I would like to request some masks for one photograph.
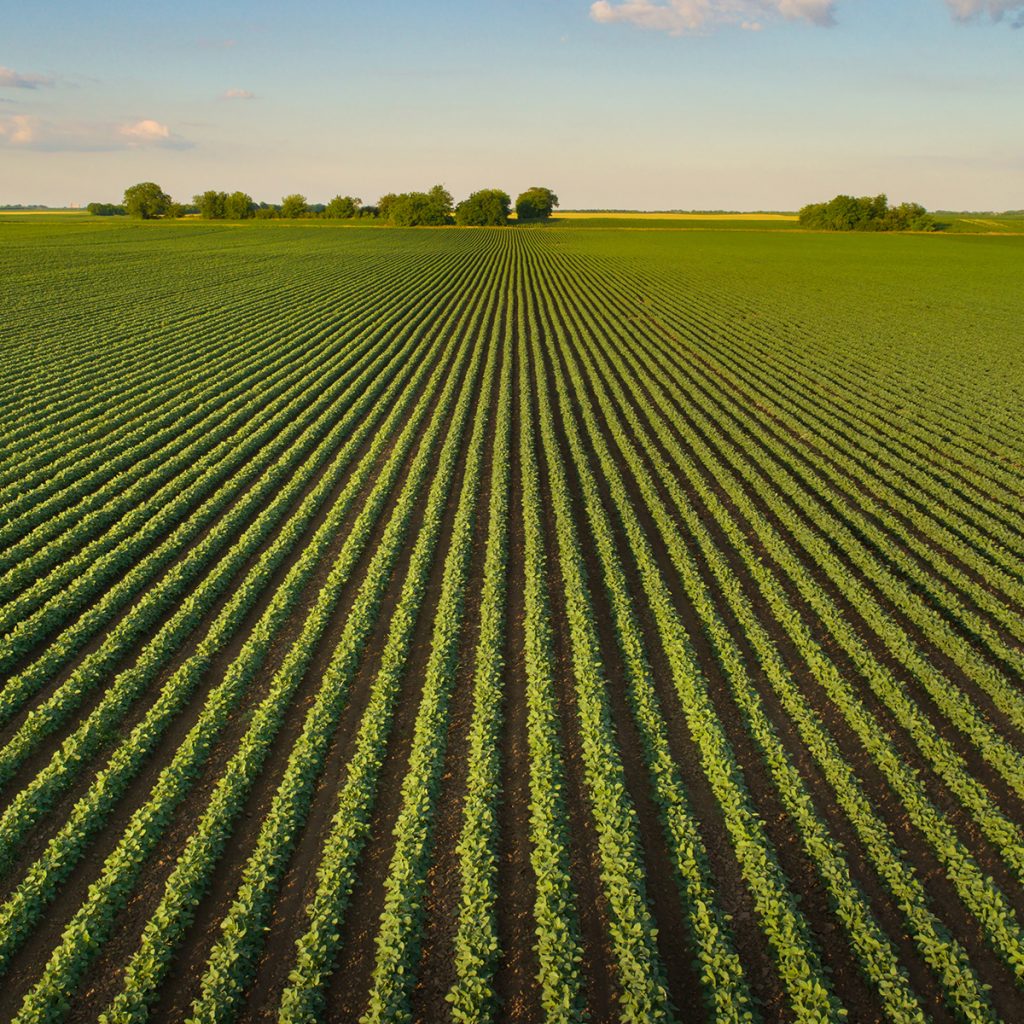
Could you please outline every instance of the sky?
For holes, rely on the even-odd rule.
[[[127,185],[153,179],[180,202],[205,189],[242,190],[265,202],[298,191],[315,203],[345,193],[373,203],[381,194],[445,184],[457,199],[480,187],[501,187],[513,195],[534,184],[554,188],[564,208],[791,210],[842,192],[922,202],[931,209],[1024,209],[1024,0],[501,0],[280,2],[276,0],[49,1],[39,4],[0,0],[0,202],[57,205],[119,200]]]

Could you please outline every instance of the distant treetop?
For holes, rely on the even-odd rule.
[[[807,205],[799,212],[799,219],[802,226],[821,230],[844,231],[902,231],[906,230],[929,231],[936,229],[935,221],[919,203],[904,203],[890,208],[886,194],[881,194],[874,197],[854,197],[846,195],[838,195],[828,202]]]
[[[280,217],[288,219],[293,219],[307,216],[309,212],[309,207],[305,196],[298,194],[292,194],[287,196],[283,197],[280,209]]]
[[[451,223],[453,207],[453,198],[443,185],[437,184],[428,192],[413,192],[398,194],[390,193],[380,198],[377,205],[380,217],[389,223],[398,226],[435,226]]]
[[[251,196],[241,191],[236,191],[230,194],[221,191],[209,190],[193,197],[193,201],[203,219],[225,219],[234,220],[247,219],[253,216],[256,208]]]
[[[169,195],[164,192],[155,182],[142,182],[127,188],[124,193],[123,206],[130,216],[146,219],[151,219],[162,216],[167,212],[172,201]]]
[[[360,216],[362,199],[354,197],[337,195],[327,203],[322,213],[325,218],[340,219],[351,219]]]
[[[451,194],[441,183],[424,192],[389,193],[381,197],[377,205],[363,205],[361,198],[339,194],[326,203],[309,203],[303,194],[285,195],[279,205],[257,202],[243,191],[228,192],[210,189],[194,195],[190,205],[178,204],[154,182],[141,182],[126,189],[123,206],[90,202],[88,212],[102,217],[125,213],[142,219],[173,218],[197,214],[205,220],[229,220],[282,218],[289,219],[318,217],[332,219],[370,218],[398,226],[436,226],[452,224],[479,226],[499,226],[508,224],[512,205],[509,194],[498,188],[481,189],[472,193],[456,207]],[[524,222],[547,219],[560,202],[552,189],[534,187],[519,195],[516,204],[517,217]]]
[[[558,198],[552,190],[544,187],[533,187],[519,195],[516,201],[516,209],[517,219],[521,221],[540,220],[549,218],[554,208],[560,204]]]
[[[126,215],[125,207],[110,203],[90,202],[86,208],[89,213],[96,216],[109,216]]]
[[[458,204],[455,210],[456,224],[472,226],[499,226],[507,224],[511,208],[511,200],[509,195],[500,189],[485,189],[472,193],[469,197]]]

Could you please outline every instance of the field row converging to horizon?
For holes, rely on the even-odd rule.
[[[423,231],[22,219],[3,224],[0,394],[0,1020],[205,1022],[1020,1021],[1024,983],[1024,382],[1020,238],[578,228]]]

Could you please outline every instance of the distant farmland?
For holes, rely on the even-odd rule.
[[[623,231],[613,226],[410,231],[315,224],[210,224],[20,217],[0,224],[0,1020],[35,1021],[868,1021],[1020,1021],[1024,995],[1024,291],[1024,238],[826,234],[780,230]]]

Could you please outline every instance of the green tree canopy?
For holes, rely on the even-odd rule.
[[[142,182],[127,188],[124,193],[123,206],[130,216],[146,219],[151,219],[164,215],[171,202],[171,198],[154,182]]]
[[[922,205],[915,203],[905,203],[890,208],[886,194],[882,194],[872,197],[855,197],[841,194],[827,202],[810,204],[801,209],[799,217],[802,226],[820,230],[845,231],[894,231],[911,230],[926,231],[935,230],[935,222]]]
[[[518,196],[516,203],[517,219],[525,221],[547,219],[559,204],[558,198],[552,190],[544,187],[532,187]]]
[[[377,204],[378,216],[385,221],[390,221],[391,211],[395,201],[399,197],[394,193],[389,193],[380,197]]]
[[[224,210],[226,219],[238,220],[251,218],[255,210],[255,204],[251,196],[241,191],[235,191],[224,198]]]
[[[453,197],[442,185],[436,185],[428,192],[414,192],[384,195],[378,202],[379,215],[389,223],[399,226],[429,226],[446,224],[451,222],[453,206]]]
[[[124,215],[126,211],[123,206],[107,203],[92,202],[87,205],[86,209],[90,214],[98,216],[109,216]]]
[[[361,199],[349,196],[337,195],[326,204],[322,215],[327,218],[336,219],[349,219],[357,217],[360,213]]]
[[[455,211],[456,224],[478,226],[504,225],[508,222],[511,206],[511,200],[508,194],[498,189],[485,189],[472,193],[469,197],[458,204]]]
[[[209,190],[203,193],[195,195],[193,201],[204,219],[224,219],[226,215],[226,208],[227,194],[221,191]]]
[[[288,218],[292,219],[301,217],[308,213],[309,207],[305,196],[298,194],[291,194],[283,198],[280,209],[280,216],[284,218]]]
[[[444,214],[445,218],[450,218],[454,208],[454,201],[452,196],[443,185],[437,184],[431,188],[427,194],[435,210]]]
[[[883,221],[885,225],[884,230],[901,230],[930,231],[937,230],[936,222],[923,205],[911,202],[904,202],[895,207],[890,207],[886,213]]]

